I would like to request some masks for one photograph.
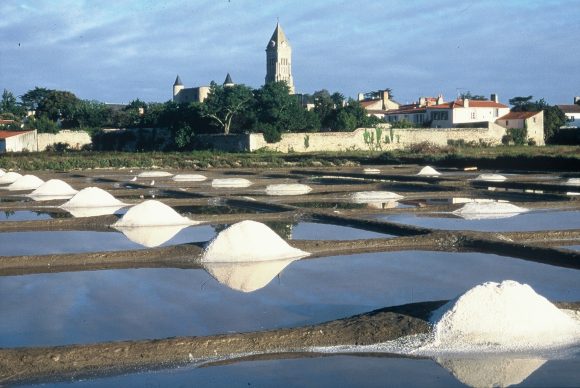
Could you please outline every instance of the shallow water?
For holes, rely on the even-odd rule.
[[[50,214],[30,211],[0,211],[0,221],[30,221],[45,220],[53,218]]]
[[[272,281],[263,288],[247,293],[236,291],[219,282],[202,269],[132,269],[44,274],[0,277],[0,310],[3,316],[19,318],[0,320],[0,347],[55,345],[92,342],[241,332],[307,325],[345,317],[384,307],[420,301],[450,299],[481,282],[511,279],[530,284],[536,291],[551,300],[580,301],[580,275],[577,271],[498,256],[478,253],[393,252],[354,255],[302,260],[291,263],[280,274],[270,273]]]
[[[473,220],[467,220],[446,214],[447,217],[433,213],[428,215],[408,214],[404,214],[384,216],[377,216],[376,218],[388,221],[429,228],[452,230],[463,230],[484,231],[488,232],[497,231],[501,232],[514,231],[566,230],[567,229],[580,229],[580,211],[532,211],[526,213],[518,214],[508,218]]]
[[[308,222],[300,222],[291,229],[291,239],[296,240],[349,240],[366,239],[392,237],[394,236],[391,235],[368,231],[360,229],[345,226]]]

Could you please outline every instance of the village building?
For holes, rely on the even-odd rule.
[[[427,107],[438,105],[444,103],[443,96],[439,95],[438,97],[420,97],[416,103],[401,105],[396,109],[385,112],[385,120],[390,123],[405,121],[419,126],[429,124],[430,120],[428,114]]]
[[[291,95],[295,93],[295,88],[292,73],[292,48],[282,28],[278,22],[275,29],[275,30],[268,43],[266,49],[266,70],[265,83],[281,81],[285,81],[289,87]]]
[[[574,97],[574,104],[568,105],[557,105],[557,107],[563,111],[566,116],[568,122],[565,127],[576,127],[580,128],[580,96],[576,96],[578,97]]]
[[[503,104],[499,103],[497,94],[492,94],[490,100],[480,100],[460,99],[450,102],[427,107],[428,115],[428,120],[430,120],[432,128],[470,127],[475,126],[486,126],[487,123],[494,122],[499,118],[509,113],[509,107]]]
[[[507,129],[527,129],[527,137],[534,140],[537,145],[544,145],[544,115],[542,110],[538,112],[511,112],[497,119],[495,123],[500,126]]]
[[[375,94],[379,96],[377,97],[365,98],[365,94],[359,92],[358,99],[360,106],[366,110],[367,114],[372,115],[381,119],[385,117],[388,111],[393,110],[399,109],[400,105],[399,103],[391,99],[390,95],[388,90],[380,90]]]
[[[4,131],[0,130],[0,153],[11,152],[33,151],[37,151],[37,134],[36,130],[28,131]]]

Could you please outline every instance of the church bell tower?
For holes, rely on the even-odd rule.
[[[291,95],[295,93],[293,78],[291,68],[291,47],[279,23],[277,23],[275,30],[266,48],[267,66],[265,81],[266,83],[278,81],[285,81],[289,87]]]

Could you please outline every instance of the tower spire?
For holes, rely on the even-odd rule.
[[[290,44],[279,22],[277,22],[275,29],[266,48],[267,64],[267,70],[265,80],[266,83],[280,81],[285,81],[290,89],[290,93],[294,94],[294,86],[291,68],[291,60],[292,52]]]

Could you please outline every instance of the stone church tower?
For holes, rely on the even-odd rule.
[[[280,81],[286,81],[289,87],[291,95],[295,93],[294,85],[291,68],[291,47],[279,23],[277,23],[276,28],[266,48],[267,64],[267,70],[265,79],[265,83]]]

